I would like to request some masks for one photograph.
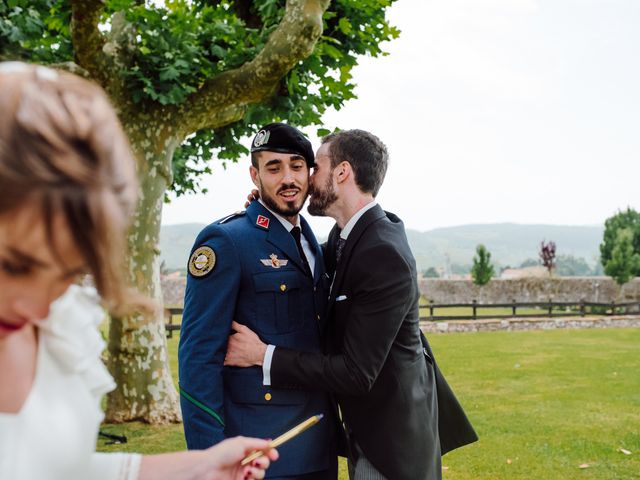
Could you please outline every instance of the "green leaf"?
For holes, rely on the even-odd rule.
[[[162,69],[159,76],[160,80],[173,80],[179,77],[180,73],[173,66],[169,66]]]
[[[218,45],[213,45],[210,50],[210,52],[213,56],[221,58],[224,58],[227,54],[226,50],[222,47]]]
[[[322,41],[331,43],[335,44],[339,46],[342,45],[342,42],[336,38],[335,38],[328,36],[322,36],[321,39]]]
[[[295,69],[291,71],[287,84],[289,95],[294,95],[296,91],[300,81],[299,77],[296,70]]]
[[[349,35],[352,31],[352,26],[348,19],[343,17],[339,19],[338,25],[339,29],[346,35]]]
[[[337,48],[329,44],[324,44],[323,47],[324,53],[328,54],[331,57],[335,59],[341,59],[343,55],[341,51]]]

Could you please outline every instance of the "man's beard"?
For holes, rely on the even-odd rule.
[[[322,190],[315,188],[311,185],[310,190],[311,195],[310,202],[307,209],[310,214],[316,216],[325,216],[328,208],[337,201],[337,195],[333,186],[331,176],[330,174]]]
[[[260,180],[260,196],[267,207],[272,211],[284,217],[290,217],[298,214],[302,208],[306,199],[308,192],[306,193],[301,189],[303,199],[299,205],[295,204],[291,204],[286,208],[281,207],[273,196],[267,194],[262,186],[262,182]],[[284,185],[276,191],[276,195],[282,191],[288,189],[299,188],[292,184]]]

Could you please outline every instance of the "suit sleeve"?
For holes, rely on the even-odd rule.
[[[352,270],[348,275],[358,281],[352,286],[348,309],[349,315],[345,320],[346,328],[340,353],[327,355],[294,351],[276,346],[272,360],[271,377],[273,387],[300,387],[316,390],[326,390],[343,395],[363,395],[371,389],[383,366],[402,323],[412,305],[411,297],[414,293],[412,272],[405,260],[392,245],[383,244],[355,253],[350,262]]]
[[[179,374],[180,396],[186,441],[189,449],[203,449],[224,440],[224,395],[222,369],[233,317],[240,280],[240,261],[232,241],[222,229],[215,227],[197,239],[194,249],[203,246],[208,246],[214,251],[216,258],[214,268],[208,275],[199,278],[188,274],[178,356],[179,360]]]

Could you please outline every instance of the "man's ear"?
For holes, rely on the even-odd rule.
[[[352,174],[352,168],[350,163],[346,161],[343,161],[335,167],[334,171],[335,179],[337,183],[341,183],[347,180]]]
[[[253,182],[256,187],[259,188],[260,186],[258,176],[258,169],[252,165],[248,168],[250,168],[250,175]]]

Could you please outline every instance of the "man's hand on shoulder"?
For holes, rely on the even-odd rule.
[[[245,203],[244,207],[245,209],[249,207],[252,202],[259,199],[260,197],[259,191],[257,189],[253,189],[249,195],[247,196],[247,200]]]
[[[224,365],[240,367],[262,366],[267,347],[253,331],[246,326],[233,321],[231,327],[237,333],[230,335]]]

